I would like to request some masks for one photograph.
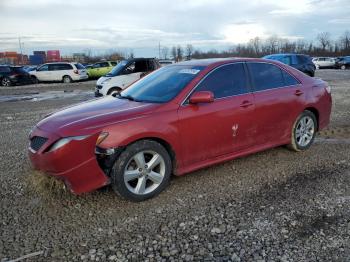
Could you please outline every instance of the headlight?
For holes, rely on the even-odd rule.
[[[71,141],[76,140],[82,140],[88,137],[89,136],[76,136],[74,137],[69,137],[63,138],[59,140],[51,146],[50,150],[48,151],[50,152],[54,151],[62,147]]]

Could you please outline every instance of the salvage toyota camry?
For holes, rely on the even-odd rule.
[[[145,77],[118,94],[72,106],[47,116],[34,127],[30,135],[29,156],[35,168],[64,181],[68,188],[76,194],[88,192],[111,183],[114,190],[123,197],[133,201],[141,201],[159,194],[168,184],[171,174],[180,175],[211,165],[277,146],[286,145],[294,151],[306,150],[313,142],[317,131],[327,127],[330,117],[332,100],[328,84],[320,79],[310,77],[280,62],[261,59],[240,59],[219,59],[199,60],[180,63],[162,68]]]

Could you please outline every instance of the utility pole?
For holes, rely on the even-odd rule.
[[[21,41],[20,37],[18,38],[19,42],[19,45],[21,57],[21,63],[23,66],[23,55]]]
[[[159,55],[159,59],[161,59],[160,54],[161,53],[160,48],[160,40],[159,42],[158,49]]]

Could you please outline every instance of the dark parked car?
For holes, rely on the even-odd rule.
[[[23,69],[23,67],[16,66],[0,65],[0,80],[1,86],[9,86],[19,84],[27,84],[32,83],[32,81],[28,72]]]
[[[335,68],[340,69],[344,69],[342,70],[349,69],[350,67],[350,56],[344,56],[346,57],[342,57],[338,59],[337,60],[335,66]]]
[[[293,67],[306,74],[312,77],[315,75],[316,66],[313,62],[311,57],[307,55],[299,54],[271,54],[273,55],[268,55],[262,58],[276,60]]]

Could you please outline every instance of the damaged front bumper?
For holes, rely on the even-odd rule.
[[[81,141],[73,140],[62,147],[53,151],[49,151],[51,145],[62,138],[54,134],[46,132],[36,127],[30,135],[31,142],[35,138],[46,138],[41,141],[46,141],[35,151],[30,144],[29,149],[29,157],[34,168],[64,181],[66,185],[73,193],[78,194],[89,192],[104,186],[110,183],[110,179],[103,171],[99,165],[95,155],[96,141],[99,135],[99,133],[90,136]]]

